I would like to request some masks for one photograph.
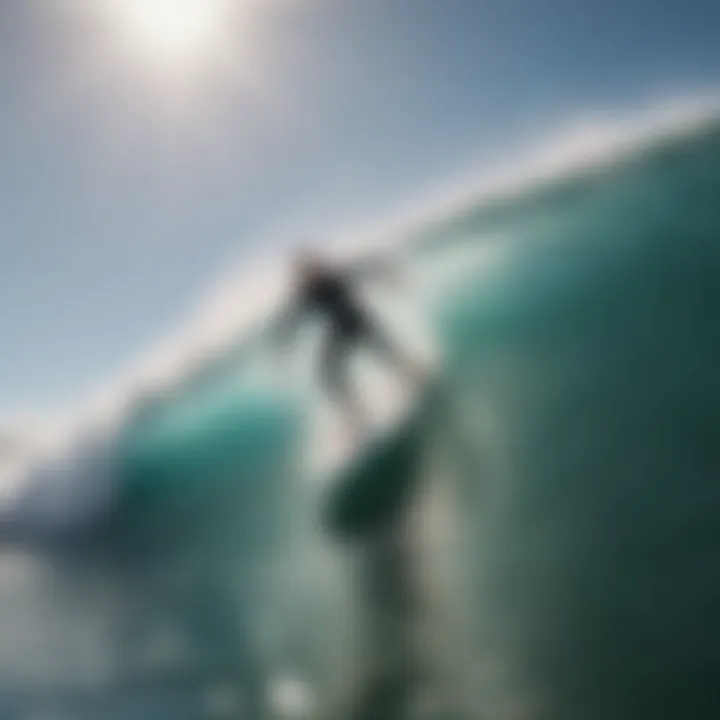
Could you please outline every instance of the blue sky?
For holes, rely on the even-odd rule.
[[[380,218],[418,197],[437,192],[473,168],[508,155],[529,138],[543,137],[565,118],[585,109],[627,107],[715,87],[720,79],[720,4],[695,0],[606,0],[592,3],[567,0],[271,0],[261,23],[246,22],[238,35],[234,69],[169,93],[147,59],[128,68],[113,59],[109,39],[81,14],[81,0],[20,0],[4,0],[0,7],[0,340],[0,415],[20,408],[70,405],[95,384],[119,373],[181,320],[227,268],[250,254],[271,253],[270,238],[279,244]]]

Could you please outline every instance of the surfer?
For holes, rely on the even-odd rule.
[[[321,383],[326,393],[339,404],[350,425],[352,435],[356,437],[365,425],[364,413],[357,394],[351,391],[349,381],[349,360],[358,349],[366,348],[392,366],[398,374],[417,385],[425,375],[419,363],[409,357],[385,334],[358,296],[357,285],[363,281],[388,271],[388,263],[376,260],[337,268],[314,251],[302,250],[295,255],[293,266],[296,287],[288,310],[280,321],[282,336],[286,337],[289,329],[296,328],[302,318],[311,314],[321,316],[328,330],[320,365]]]

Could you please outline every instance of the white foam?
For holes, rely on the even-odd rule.
[[[269,692],[270,705],[279,718],[286,718],[290,720],[309,720],[314,706],[312,693],[308,685],[303,681],[291,676],[277,676],[270,681]]]
[[[632,108],[584,110],[555,125],[555,129],[525,143],[500,162],[475,161],[470,168],[453,182],[414,200],[391,217],[354,233],[353,240],[356,244],[367,237],[389,237],[404,238],[410,242],[427,225],[458,214],[470,207],[492,202],[501,197],[520,196],[538,186],[593,168],[601,168],[613,164],[631,154],[641,153],[649,147],[700,132],[710,124],[720,120],[720,90],[714,89],[663,99]]]

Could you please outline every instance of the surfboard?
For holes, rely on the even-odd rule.
[[[392,424],[373,434],[337,471],[332,481],[326,484],[321,510],[321,526],[339,539],[359,538],[376,531],[395,520],[411,502],[420,477],[428,425],[434,413],[441,386],[435,377],[427,382],[413,402],[408,405]]]

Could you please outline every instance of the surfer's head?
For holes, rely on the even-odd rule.
[[[311,281],[323,275],[327,269],[327,264],[322,255],[313,249],[305,248],[301,248],[295,252],[293,259],[293,268],[296,275],[301,282]]]

